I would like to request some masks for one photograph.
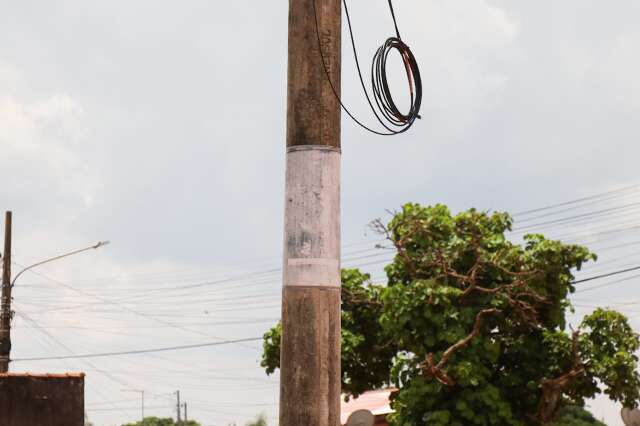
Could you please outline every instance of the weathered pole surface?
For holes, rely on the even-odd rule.
[[[2,288],[0,306],[0,373],[6,373],[9,369],[11,344],[10,332],[11,322],[11,253],[12,227],[12,211],[7,211],[5,217],[4,251],[2,259],[3,263],[2,282]]]
[[[280,400],[280,426],[338,426],[340,422],[340,328],[340,106],[328,82],[319,49],[313,0],[289,0],[288,86],[287,113],[287,146],[285,202],[285,226],[284,245]],[[341,0],[315,0],[321,47],[328,73],[338,93],[340,89],[341,43]]]

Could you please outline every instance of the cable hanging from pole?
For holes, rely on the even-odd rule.
[[[390,12],[393,20],[396,35],[388,38],[377,50],[372,59],[371,72],[371,83],[373,95],[369,94],[365,84],[358,56],[352,24],[346,0],[342,0],[348,25],[351,43],[354,55],[356,67],[363,92],[371,110],[380,124],[385,128],[386,132],[373,129],[361,122],[344,104],[331,79],[322,48],[319,26],[317,4],[317,0],[313,0],[316,30],[319,50],[325,74],[333,92],[346,114],[357,124],[364,129],[372,133],[383,136],[391,136],[406,132],[414,123],[416,119],[422,118],[419,113],[422,100],[422,82],[417,62],[409,46],[402,41],[393,7],[392,0],[388,0]],[[401,55],[409,86],[410,106],[408,113],[402,113],[393,100],[387,74],[387,61],[390,53],[395,50]]]

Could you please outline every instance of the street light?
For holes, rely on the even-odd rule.
[[[110,243],[110,241],[99,241],[98,243],[91,246],[76,250],[57,256],[38,262],[26,267],[16,274],[11,283],[12,288],[20,275],[29,270],[38,266],[55,261],[56,260],[93,249],[97,249]]]
[[[12,300],[11,291],[19,277],[24,273],[38,266],[93,249],[97,249],[108,244],[108,241],[101,241],[91,246],[76,250],[43,260],[28,266],[19,271],[11,281],[10,275],[11,253],[11,212],[7,212],[5,230],[5,251],[3,261],[2,292],[0,303],[0,373],[7,373],[9,369],[11,345],[11,321],[13,314],[11,310],[11,302]]]

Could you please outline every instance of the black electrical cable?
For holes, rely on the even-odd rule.
[[[346,0],[343,0],[355,62],[362,88],[370,108],[378,121],[388,132],[374,130],[357,119],[343,103],[333,83],[323,54],[319,28],[316,0],[314,0],[314,9],[317,40],[325,74],[333,92],[343,109],[352,120],[365,130],[378,135],[391,136],[406,132],[414,123],[416,119],[421,118],[419,113],[422,100],[422,83],[418,64],[410,48],[401,39],[395,14],[391,0],[388,0],[391,15],[395,26],[396,36],[388,38],[378,49],[374,55],[371,68],[371,80],[373,95],[376,106],[374,104],[364,82],[360,65],[350,16]],[[389,56],[393,50],[397,50],[403,60],[410,91],[410,108],[406,114],[400,111],[393,99],[388,81],[386,64]]]
[[[131,355],[157,352],[181,350],[233,344],[263,340],[263,337],[255,337],[251,338],[243,338],[232,340],[228,340],[213,342],[209,342],[179,346],[165,347],[146,349],[123,351],[101,353],[77,354],[66,356],[32,357],[28,358],[21,358],[13,359],[12,362],[37,361],[53,360],[74,359],[108,357],[126,355]]]
[[[594,280],[608,277],[625,273],[633,271],[640,270],[640,266],[637,266],[630,268],[616,271],[608,273],[590,277],[583,279],[574,281],[570,284],[578,284]]]

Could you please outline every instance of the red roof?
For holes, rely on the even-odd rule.
[[[384,390],[368,391],[356,398],[352,398],[347,402],[342,401],[341,406],[341,424],[346,424],[347,421],[351,413],[363,409],[371,411],[374,416],[381,415],[385,415],[393,412],[390,406],[389,395],[396,389],[382,389]]]

